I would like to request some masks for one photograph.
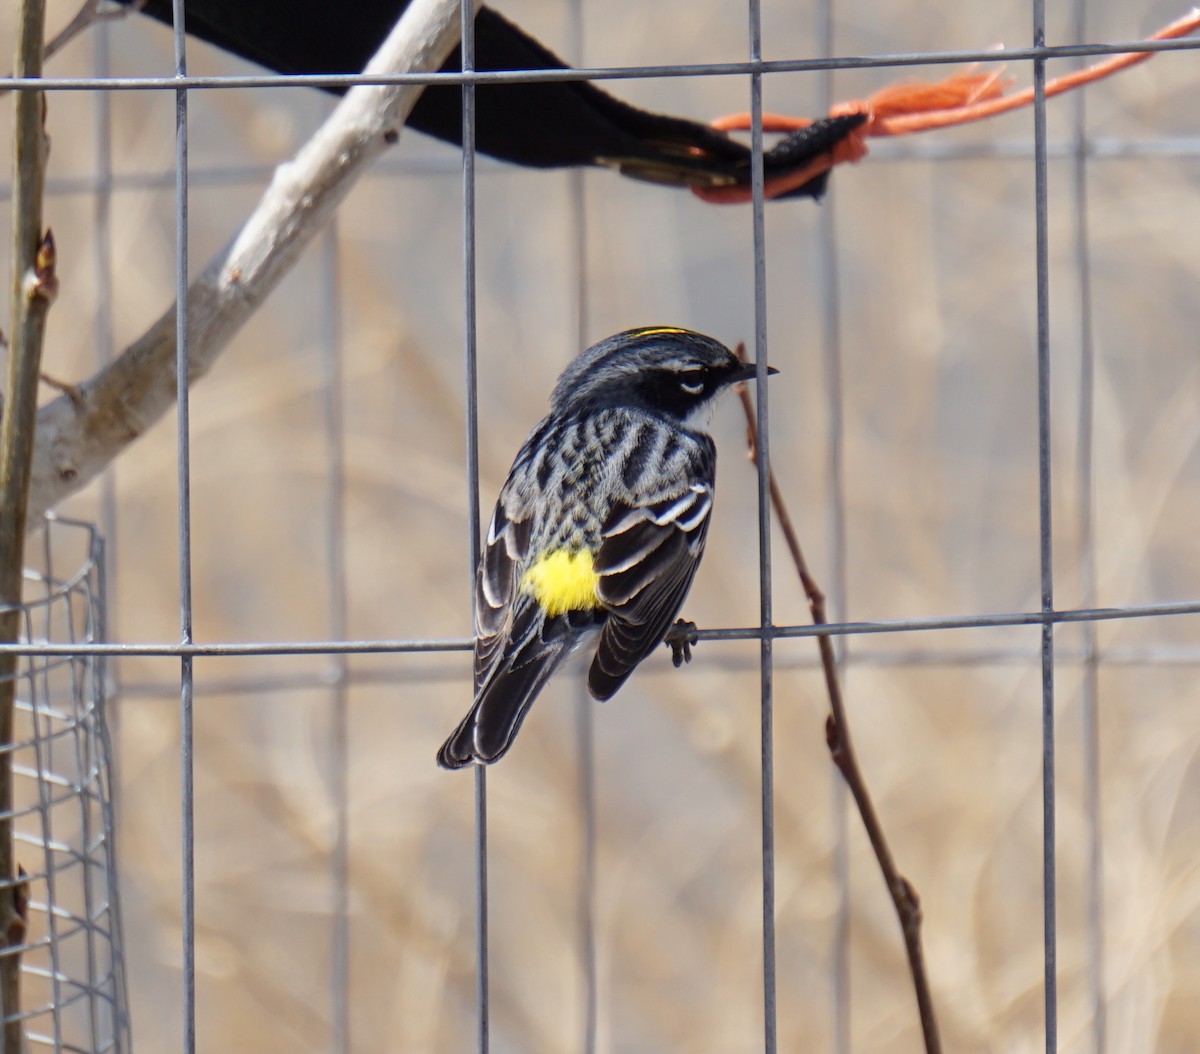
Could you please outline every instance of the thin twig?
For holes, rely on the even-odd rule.
[[[843,699],[831,637],[821,634],[817,639],[830,705],[830,714],[826,722],[826,738],[832,759],[842,775],[855,801],[899,919],[913,982],[927,1054],[940,1054],[941,1046],[930,988],[925,967],[920,934],[922,916],[917,893],[907,879],[899,873],[855,754]],[[827,625],[825,595],[809,571],[794,525],[772,470],[767,476],[771,503],[806,596],[814,625]],[[740,385],[738,390],[747,422],[747,443],[751,460],[758,465],[757,427],[755,410],[746,386]],[[736,348],[739,359],[746,360],[744,344]]]
[[[102,22],[119,20],[143,8],[148,0],[142,0],[108,9],[104,8],[105,0],[84,0],[83,4],[67,25],[44,45],[43,61],[48,60],[78,36],[93,25]],[[0,96],[7,94],[11,89],[0,89]]]
[[[15,95],[11,325],[3,419],[0,423],[0,642],[16,643],[20,632],[26,517],[35,431],[40,364],[48,311],[57,289],[55,250],[52,235],[41,226],[47,147],[44,124],[44,95],[28,89]],[[20,957],[17,951],[25,943],[25,883],[15,858],[13,820],[13,755],[15,698],[18,661],[16,654],[0,654],[0,947],[9,952],[0,959],[0,1010],[3,1014],[3,1050],[16,1052],[24,1049],[20,1012]],[[41,76],[45,10],[43,0],[22,0],[13,67],[18,77],[35,78]]]
[[[148,0],[134,0],[134,2],[105,9],[105,0],[85,0],[80,9],[68,24],[45,44],[45,59],[49,59],[74,39],[93,25],[102,22],[120,20],[142,10]]]

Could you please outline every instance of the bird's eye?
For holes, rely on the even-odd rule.
[[[704,389],[704,372],[699,369],[690,369],[681,372],[678,376],[678,383],[683,392],[689,395],[700,395]]]

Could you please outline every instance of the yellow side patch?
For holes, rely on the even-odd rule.
[[[588,610],[600,607],[596,592],[599,575],[593,570],[593,554],[586,551],[573,552],[563,549],[543,554],[525,573],[521,582],[522,591],[533,595],[547,615],[556,616],[575,610]]]

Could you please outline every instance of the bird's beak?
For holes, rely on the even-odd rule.
[[[744,363],[735,371],[730,378],[730,384],[753,379],[757,376],[757,363]],[[768,375],[773,375],[779,372],[775,367],[768,366],[766,371]]]

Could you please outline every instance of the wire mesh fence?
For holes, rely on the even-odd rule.
[[[26,937],[11,954],[19,954],[22,974],[22,1007],[6,1013],[21,1018],[30,1050],[102,1052],[128,1050],[128,1027],[114,845],[112,752],[105,717],[104,658],[70,653],[69,648],[105,639],[101,544],[93,529],[84,524],[54,520],[33,541],[22,616],[22,642],[29,647],[54,644],[67,648],[66,654],[30,654],[18,671],[16,718],[11,752],[14,778],[13,815],[17,859],[21,865],[28,906]]]
[[[1200,1032],[1194,868],[1196,597],[1195,237],[1200,141],[1193,108],[1197,53],[1189,44],[1118,80],[992,125],[877,148],[863,166],[836,174],[828,201],[722,210],[610,175],[525,172],[405,136],[199,387],[176,435],[164,423],[69,508],[102,521],[110,548],[129,965],[134,1024],[149,1049],[458,1050],[482,1045],[476,1014],[476,799],[470,780],[437,772],[432,753],[466,704],[470,618],[466,585],[480,518],[563,363],[584,344],[633,323],[673,321],[750,345],[779,369],[764,409],[771,455],[831,602],[855,733],[901,866],[923,896],[928,952],[947,1049],[1187,1050]],[[741,463],[742,429],[732,410],[716,421],[722,473],[709,554],[686,611],[706,632],[686,674],[653,659],[610,706],[594,708],[567,676],[541,699],[512,756],[488,775],[490,1042],[495,1050],[913,1049],[918,1037],[893,917],[822,743],[824,704],[802,592],[772,547],[759,480]],[[80,377],[135,338],[176,296],[178,283],[227,241],[271,177],[331,106],[296,77],[285,83],[189,41],[186,121],[177,121],[172,34],[132,17],[75,43],[50,74],[122,79],[51,92],[51,217],[67,267],[47,370]],[[1164,6],[1014,4],[989,12],[822,3],[806,18],[778,5],[652,3],[560,6],[526,0],[504,11],[640,105],[699,117],[754,105],[819,114],[833,101],[1009,43],[1009,71],[1025,83],[1087,60],[1040,43],[1098,53],[1176,16]]]

